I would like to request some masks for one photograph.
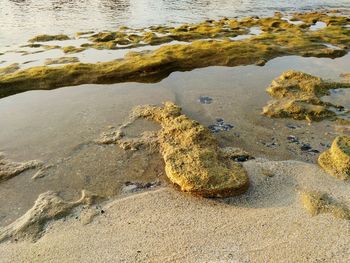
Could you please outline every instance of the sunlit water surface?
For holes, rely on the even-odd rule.
[[[72,0],[0,0],[0,47],[21,42],[35,35],[46,33],[72,33],[85,30],[96,30],[115,29],[121,25],[136,27],[144,27],[157,24],[178,24],[190,22],[197,22],[208,18],[213,19],[225,17],[239,17],[255,15],[264,16],[270,15],[277,11],[291,12],[298,10],[303,11],[325,9],[350,9],[350,0],[307,0],[303,1],[297,0],[216,0],[207,1],[203,0],[198,1],[184,0]]]

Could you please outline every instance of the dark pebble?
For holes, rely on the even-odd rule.
[[[303,151],[308,151],[312,149],[313,148],[309,145],[311,144],[304,144],[299,148]]]
[[[200,96],[198,100],[201,104],[211,104],[213,100],[211,97],[205,96]]]
[[[299,141],[297,137],[292,135],[291,135],[287,137],[287,140],[291,143],[298,143]]]
[[[217,133],[221,131],[228,131],[235,127],[234,126],[234,125],[227,123],[226,124],[222,118],[216,118],[216,123],[209,125],[208,128],[211,132],[216,133]]]

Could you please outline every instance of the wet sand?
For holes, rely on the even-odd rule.
[[[48,91],[31,91],[0,99],[0,114],[1,124],[0,135],[0,150],[10,159],[17,161],[39,160],[52,166],[43,178],[31,179],[36,171],[28,171],[0,184],[0,199],[7,201],[0,204],[0,226],[5,226],[23,214],[31,207],[39,194],[49,190],[57,191],[66,200],[76,199],[84,188],[109,199],[103,204],[104,214],[95,218],[91,224],[83,225],[73,216],[49,225],[47,232],[36,244],[25,241],[0,244],[0,250],[5,262],[56,261],[74,262],[78,260],[111,262],[116,261],[205,262],[215,261],[228,262],[315,262],[323,259],[328,262],[346,262],[350,260],[349,244],[349,222],[326,215],[310,216],[299,204],[297,189],[302,188],[325,191],[345,202],[349,200],[349,183],[337,180],[325,174],[314,164],[318,153],[300,150],[300,144],[291,143],[286,139],[290,135],[296,136],[301,143],[309,143],[314,150],[324,151],[339,132],[334,129],[334,122],[324,121],[309,125],[305,122],[288,119],[271,119],[260,115],[262,108],[270,99],[265,90],[272,80],[286,70],[296,69],[328,79],[339,80],[339,73],[349,72],[350,55],[336,59],[324,59],[293,57],[278,58],[268,62],[264,67],[250,66],[229,68],[223,67],[211,67],[182,73],[176,72],[160,82],[153,84],[130,83],[107,85],[84,85]],[[176,191],[168,183],[161,158],[158,154],[151,154],[146,150],[127,152],[114,145],[102,146],[93,142],[102,133],[118,126],[125,121],[132,107],[142,104],[158,104],[168,100],[173,101],[182,107],[185,114],[206,126],[213,125],[218,117],[234,126],[231,130],[215,133],[220,145],[240,147],[256,157],[266,158],[271,161],[250,161],[245,163],[252,181],[251,189],[244,196],[216,201],[196,198]],[[123,193],[123,185],[127,182],[153,182],[160,179],[161,185],[158,190],[132,195]],[[153,123],[144,122],[127,131],[135,136],[143,131],[158,129]],[[331,96],[335,101],[340,100],[345,107],[350,107],[350,101],[343,96]],[[203,104],[198,100],[202,96],[209,96],[212,100],[210,104]],[[270,177],[262,175],[261,166],[276,176]]]
[[[330,192],[332,196],[349,204],[349,183],[345,183],[327,175],[317,165],[294,161],[269,161],[260,159],[244,163],[252,183],[248,192],[242,196],[220,200],[213,200],[198,198],[180,192],[172,188],[167,187],[118,199],[102,206],[104,213],[97,216],[89,225],[83,225],[79,216],[73,216],[65,220],[60,220],[49,226],[44,236],[35,243],[26,242],[18,242],[2,244],[0,250],[3,262],[74,262],[78,261],[93,262],[251,262],[348,262],[350,258],[349,242],[350,226],[349,221],[334,218],[331,214],[322,214],[312,217],[299,203],[299,190],[309,189]],[[270,169],[274,175],[270,177],[263,174],[261,169]]]

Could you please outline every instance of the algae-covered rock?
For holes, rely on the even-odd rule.
[[[350,179],[350,137],[346,136],[338,136],[333,142],[330,149],[322,153],[319,157],[318,162],[321,167],[328,173],[338,178],[343,180]]]
[[[5,67],[0,67],[0,76],[3,75],[10,74],[15,72],[19,70],[20,68],[18,63],[14,63],[12,64],[11,64]]]
[[[271,85],[267,89],[267,93],[274,98],[268,105],[263,108],[263,114],[270,117],[287,118],[292,118],[300,120],[305,119],[309,121],[317,121],[336,116],[335,112],[330,110],[331,106],[337,108],[341,105],[335,105],[322,101],[321,97],[329,94],[330,89],[346,88],[350,87],[349,83],[340,83],[324,81],[320,78],[302,72],[290,70],[285,72],[279,77],[272,81]]]
[[[66,202],[54,192],[50,191],[40,194],[33,207],[29,210],[21,217],[9,225],[3,228],[0,228],[0,242],[4,241],[11,238],[27,238],[33,241],[35,241],[40,238],[48,223],[53,220],[61,218],[67,215],[76,207],[83,204],[88,205],[92,204],[97,197],[97,196],[83,190],[81,197],[79,200],[72,202]]]
[[[67,54],[78,53],[83,51],[87,49],[84,47],[83,47],[67,46],[62,48],[63,52]]]
[[[181,108],[170,102],[166,102],[163,107],[151,106],[149,105],[136,107],[133,111],[132,116],[133,119],[143,118],[155,121],[160,124],[161,129],[158,133],[158,139],[159,147],[165,163],[165,170],[168,177],[173,183],[177,185],[184,191],[207,197],[225,197],[235,195],[243,192],[247,189],[249,182],[247,174],[244,168],[238,163],[229,158],[236,155],[237,151],[235,148],[231,155],[228,149],[222,151],[219,147],[217,141],[207,128],[181,114]]]
[[[75,63],[79,62],[79,59],[76,57],[61,57],[59,58],[50,58],[45,60],[45,64],[47,65],[58,64],[62,64]]]
[[[66,35],[62,34],[56,35],[52,35],[42,34],[44,35],[39,35],[34,37],[27,41],[32,42],[44,42],[57,40],[58,41],[67,40],[71,39]]]
[[[277,16],[258,19],[253,17],[240,19],[223,19],[216,21],[206,21],[196,24],[186,24],[176,28],[168,27],[152,27],[148,29],[133,30],[120,32],[103,32],[94,34],[88,38],[93,43],[86,43],[74,49],[66,47],[66,52],[73,52],[82,51],[82,48],[109,49],[113,50],[150,45],[158,45],[176,40],[190,42],[179,44],[164,45],[150,52],[139,52],[132,56],[126,56],[122,59],[99,63],[91,64],[86,63],[73,66],[57,67],[35,67],[4,76],[0,76],[0,97],[2,97],[32,89],[52,89],[60,87],[84,84],[104,84],[130,81],[137,82],[154,82],[162,79],[175,71],[184,71],[211,66],[233,66],[253,64],[263,65],[269,60],[279,56],[292,55],[324,57],[333,58],[343,56],[350,46],[350,32],[347,27],[350,23],[347,18],[315,14],[312,21],[325,21],[329,26],[313,32],[309,27],[303,27],[288,22]],[[239,35],[248,34],[253,27],[259,27],[262,31],[261,33],[238,41],[231,38]],[[327,48],[326,44],[342,47],[341,49]]]
[[[334,217],[342,219],[350,220],[350,211],[348,207],[342,203],[337,201],[332,198],[326,193],[315,191],[303,191],[300,196],[301,202],[304,207],[311,215],[315,216],[319,214],[326,213],[331,213]]]

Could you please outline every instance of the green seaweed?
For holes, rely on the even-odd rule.
[[[302,72],[290,70],[285,72],[279,77],[275,79],[267,89],[269,95],[274,98],[268,105],[263,108],[263,114],[270,117],[287,118],[293,118],[298,120],[319,121],[328,118],[334,117],[337,115],[329,109],[332,107],[339,108],[341,105],[335,105],[322,101],[320,97],[330,94],[329,89],[346,88],[350,88],[350,83],[340,83],[324,81],[320,78]]]
[[[40,67],[28,69],[11,74],[0,76],[0,97],[31,89],[51,89],[59,87],[91,83],[102,84],[130,81],[143,82],[156,82],[167,76],[174,71],[185,71],[210,66],[233,66],[254,64],[263,65],[271,59],[281,56],[293,55],[336,58],[345,55],[347,50],[330,49],[323,44],[328,43],[346,48],[350,46],[350,31],[344,28],[344,23],[348,20],[342,17],[330,17],[327,27],[318,31],[314,31],[289,23],[278,16],[267,18],[247,18],[239,20],[224,19],[216,21],[207,21],[198,24],[184,25],[176,28],[166,27],[154,27],[155,32],[145,32],[141,35],[123,32],[104,32],[95,34],[89,38],[93,43],[82,44],[80,48],[117,49],[119,43],[125,44],[130,43],[129,47],[144,45],[141,41],[147,41],[149,45],[169,42],[175,40],[194,41],[185,45],[178,44],[162,46],[152,52],[144,53],[130,53],[123,59],[93,64],[80,64],[46,68]],[[232,41],[226,37],[247,33],[250,26],[258,26],[263,30],[262,34],[239,41]],[[319,19],[326,20],[326,15],[322,15]],[[159,34],[157,30],[167,34]]]
[[[27,41],[30,42],[44,42],[57,40],[60,41],[65,40],[69,40],[70,38],[66,35],[62,34],[56,35],[52,35],[42,34],[44,35],[39,35],[32,38]]]

